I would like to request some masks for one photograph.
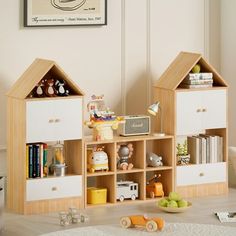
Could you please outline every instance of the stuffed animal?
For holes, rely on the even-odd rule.
[[[163,166],[162,157],[157,155],[158,154],[152,153],[147,153],[146,156],[146,160],[147,166],[154,167]]]
[[[44,91],[45,81],[44,79],[41,79],[38,83],[35,88],[34,95],[32,96],[39,97],[44,97],[45,95]]]
[[[70,90],[66,89],[66,84],[64,80],[62,79],[57,79],[55,83],[56,94],[59,96],[67,96],[69,95],[69,91]]]
[[[52,97],[56,96],[56,91],[54,85],[54,79],[52,78],[48,78],[50,79],[46,79],[45,82],[45,94],[50,97]]]
[[[118,168],[122,170],[129,170],[133,168],[133,164],[132,163],[128,163],[128,159],[132,156],[133,152],[133,146],[130,142],[128,145],[117,145],[117,151],[118,149],[117,154],[118,164]]]

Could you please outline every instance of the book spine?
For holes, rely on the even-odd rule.
[[[190,80],[194,80],[199,79],[199,80],[208,79],[213,79],[213,73],[189,73],[188,79]]]
[[[28,165],[29,171],[29,178],[33,178],[33,145],[29,144],[28,146],[29,150],[28,149],[29,155],[29,167]]]
[[[40,144],[40,159],[39,157],[40,161],[40,177],[43,178],[43,157],[44,153],[43,144]]]
[[[40,170],[40,144],[35,144],[36,151],[35,154],[36,154],[35,159],[35,165],[36,171],[35,169],[37,179],[39,177],[41,177]]]
[[[48,176],[48,171],[47,160],[48,148],[47,144],[43,144],[43,176],[46,177]]]
[[[26,145],[26,177],[28,180],[29,176],[29,145]]]

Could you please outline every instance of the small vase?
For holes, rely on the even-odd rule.
[[[190,160],[190,154],[186,154],[188,155],[177,155],[177,164],[180,165],[185,165],[189,164]]]

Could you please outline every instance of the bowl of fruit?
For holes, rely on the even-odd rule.
[[[183,212],[190,208],[191,208],[192,205],[193,204],[188,201],[184,200],[178,193],[174,192],[170,192],[168,197],[160,199],[157,203],[158,208],[166,212],[177,213]]]

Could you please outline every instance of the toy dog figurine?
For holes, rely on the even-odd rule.
[[[128,145],[118,145],[117,148],[118,151],[117,152],[118,164],[118,168],[122,170],[127,170],[127,169],[129,170],[133,168],[133,164],[132,163],[128,163],[128,159],[132,156],[133,152],[133,146],[130,142]]]
[[[57,79],[55,83],[56,94],[59,96],[67,96],[69,95],[69,91],[70,90],[66,89],[66,84],[64,80],[62,79]]]

